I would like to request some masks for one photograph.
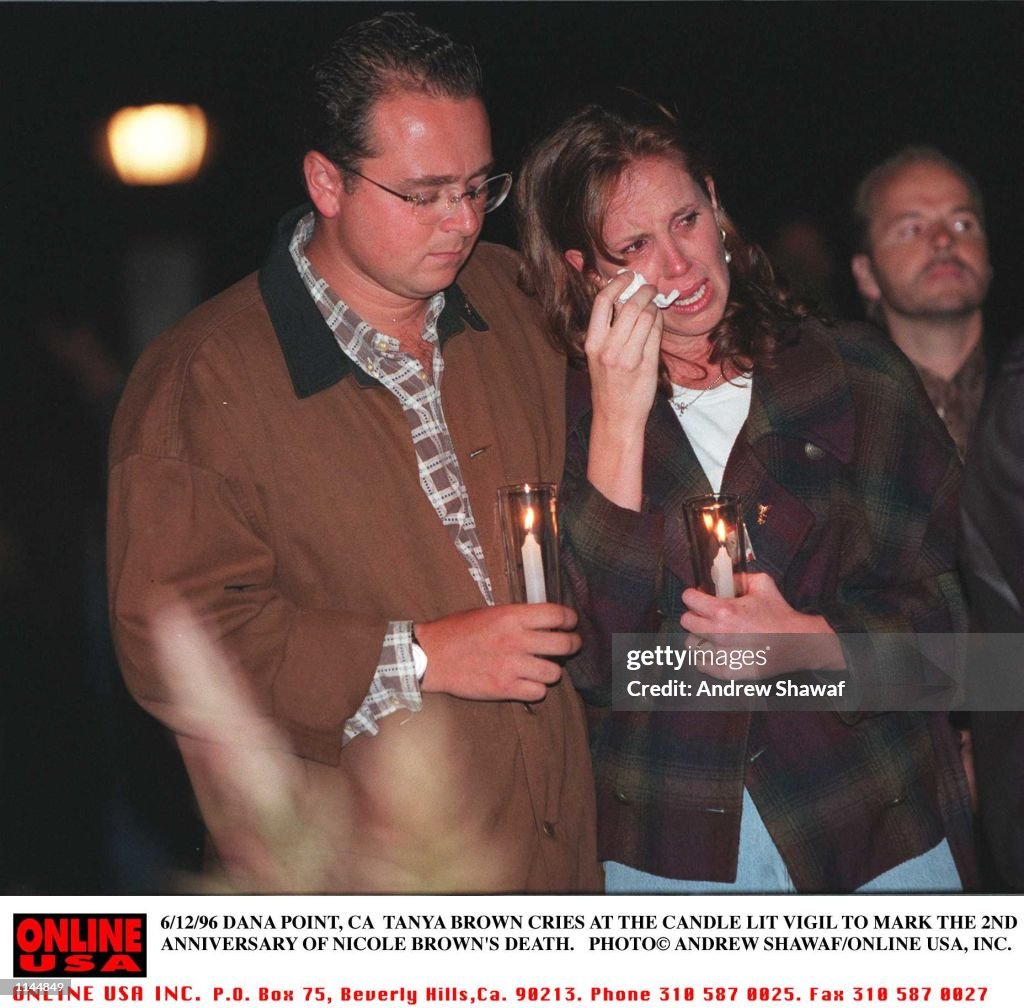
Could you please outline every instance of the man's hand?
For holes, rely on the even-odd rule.
[[[416,636],[428,659],[428,666],[421,685],[423,692],[441,692],[472,700],[511,700],[536,703],[544,698],[548,687],[558,682],[563,669],[555,662],[540,656],[561,658],[575,653],[581,646],[581,637],[573,632],[578,618],[573,610],[553,603],[538,604],[515,604],[484,608],[457,613],[429,623],[415,624]]]
[[[187,607],[170,604],[153,625],[157,661],[169,694],[168,719],[173,726],[201,813],[222,868],[215,874],[207,873],[198,883],[205,892],[322,892],[336,867],[335,825],[324,820],[325,811],[310,799],[307,773],[298,757],[291,755],[286,737],[259,709],[245,681]],[[192,892],[197,883],[190,879],[185,883]]]

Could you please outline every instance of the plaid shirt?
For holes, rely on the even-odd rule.
[[[465,562],[487,605],[495,602],[468,495],[442,409],[441,390],[444,362],[438,347],[437,322],[445,303],[444,292],[436,294],[428,305],[422,339],[433,345],[433,376],[426,375],[417,360],[401,351],[397,340],[362,320],[330,287],[303,252],[313,234],[314,216],[311,212],[298,221],[289,248],[303,282],[342,350],[354,363],[388,389],[400,403],[407,420],[417,460],[421,487]],[[378,720],[400,709],[420,711],[422,698],[414,667],[412,648],[412,621],[398,620],[389,623],[374,679],[360,708],[346,723],[344,733],[346,742],[362,733],[376,734]]]
[[[956,374],[948,381],[923,366],[912,361],[921,378],[930,401],[943,421],[956,446],[961,460],[965,458],[968,445],[980,412],[986,385],[986,359],[983,345],[979,341]]]
[[[585,645],[569,669],[591,707],[601,857],[670,877],[730,881],[735,878],[742,793],[747,786],[800,891],[848,891],[948,837],[967,885],[972,878],[971,815],[954,737],[945,715],[890,712],[851,718],[828,712],[766,713],[620,712],[609,709],[612,634],[679,630],[682,590],[693,582],[682,502],[711,488],[666,399],[658,396],[648,423],[644,462],[645,511],[618,509],[586,481],[590,410],[588,378],[576,371],[569,379],[567,468],[561,495],[567,573],[576,598]],[[964,628],[964,609],[954,567],[959,466],[952,446],[908,362],[877,331],[847,325],[830,331],[808,321],[777,351],[773,364],[755,371],[751,411],[730,456],[721,490],[740,495],[759,568],[772,576],[786,600],[798,611],[823,614],[836,632],[946,632]],[[862,690],[898,658],[878,652],[864,668],[855,654],[847,656]]]

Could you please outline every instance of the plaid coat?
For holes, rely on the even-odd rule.
[[[648,421],[644,461],[644,511],[619,509],[586,482],[591,397],[586,374],[573,370],[568,381],[567,466],[561,494],[567,572],[581,617],[585,646],[570,668],[590,706],[601,856],[669,877],[729,881],[735,879],[742,791],[747,786],[799,891],[848,891],[948,837],[965,883],[973,884],[972,822],[955,738],[943,713],[881,712],[860,716],[823,712],[766,713],[622,712],[610,709],[612,634],[679,630],[682,590],[693,583],[682,501],[712,490],[667,400],[659,394]],[[959,470],[955,450],[907,360],[870,327],[843,324],[832,329],[810,320],[799,324],[769,366],[755,372],[750,413],[728,460],[721,491],[740,495],[759,568],[770,575],[796,610],[823,615],[835,631],[950,632],[965,627],[964,606],[954,568]],[[870,670],[854,668],[861,688],[870,689]]]

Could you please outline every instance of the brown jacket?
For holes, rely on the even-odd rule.
[[[329,843],[337,855],[324,888],[333,891],[570,891],[596,888],[592,787],[580,702],[566,679],[539,704],[476,702],[426,694],[422,712],[384,717],[377,736],[359,736],[342,750],[342,728],[368,692],[389,620],[425,621],[483,605],[479,591],[419,485],[407,424],[394,397],[344,357],[303,287],[287,252],[293,217],[286,218],[267,265],[195,311],[151,346],[134,371],[115,420],[111,450],[109,561],[112,620],[124,676],[138,701],[174,728],[174,715],[153,659],[147,624],[160,591],[172,587],[201,614],[253,685],[259,704],[288,735],[319,809],[331,808]],[[496,486],[521,481],[558,481],[563,463],[563,362],[545,341],[537,313],[515,286],[516,257],[508,249],[480,246],[448,295],[439,326],[445,360],[443,407],[467,485],[498,603],[509,600],[494,503]]]

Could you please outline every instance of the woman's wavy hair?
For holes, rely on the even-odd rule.
[[[608,103],[584,105],[531,147],[520,171],[515,194],[520,245],[524,258],[520,279],[522,287],[539,300],[556,343],[578,367],[584,365],[583,343],[594,297],[593,280],[587,275],[596,271],[596,256],[624,264],[603,241],[603,227],[609,201],[624,171],[634,162],[649,158],[675,158],[708,197],[711,172],[703,156],[684,137],[678,120],[664,107],[623,88]],[[718,218],[730,256],[730,296],[722,319],[709,336],[713,343],[710,362],[743,370],[769,363],[780,336],[808,311],[790,300],[777,284],[770,264],[760,248],[744,239],[720,206]],[[571,266],[563,254],[569,249],[580,250],[585,261],[582,273]],[[667,369],[662,365],[662,389],[668,390]]]

